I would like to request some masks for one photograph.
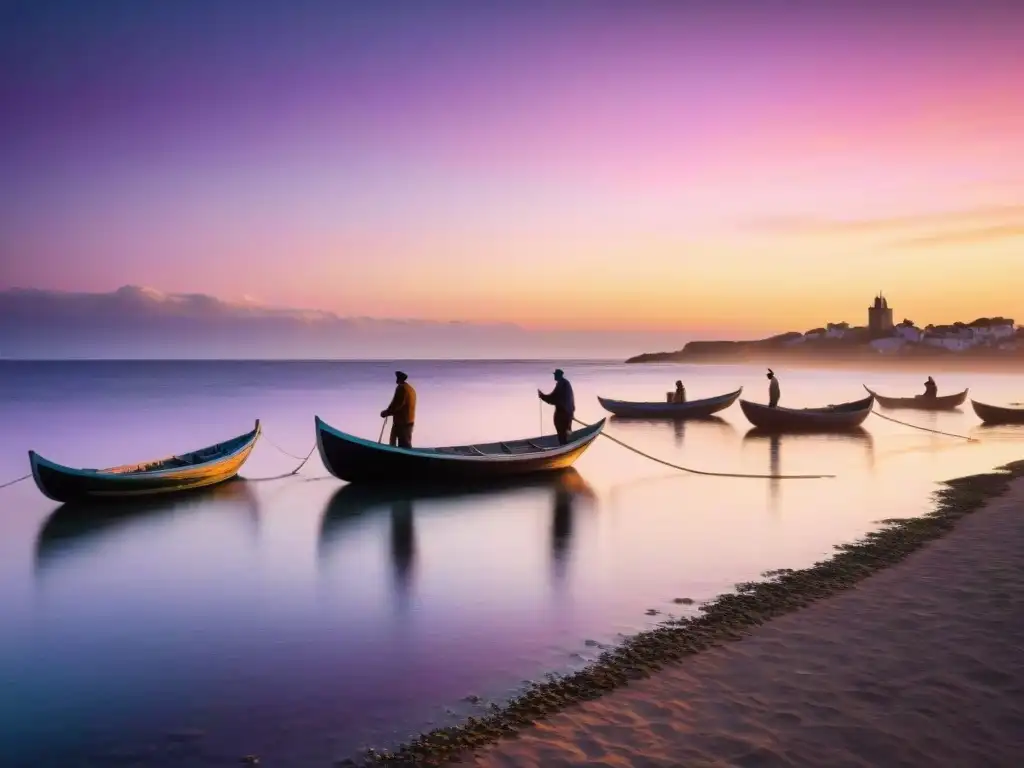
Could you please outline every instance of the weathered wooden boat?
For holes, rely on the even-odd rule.
[[[891,409],[911,409],[935,411],[946,410],[952,410],[964,404],[968,394],[968,388],[957,394],[933,397],[918,396],[906,398],[897,398],[881,396],[865,386],[865,390],[875,397],[876,402],[883,407]]]
[[[399,448],[350,435],[334,428],[315,416],[316,439],[321,459],[330,473],[347,482],[417,485],[457,483],[487,483],[497,479],[567,468],[600,436],[605,420],[571,432],[567,445],[559,445],[557,436],[551,435],[519,440],[471,445],[425,448]]]
[[[251,431],[223,442],[188,453],[142,463],[125,465],[104,469],[81,469],[64,466],[44,458],[33,451],[29,451],[32,474],[38,489],[50,499],[61,502],[79,502],[95,499],[110,500],[185,491],[214,485],[235,477],[252,450],[261,432],[260,423],[258,419]]]
[[[1013,407],[997,406],[981,403],[972,399],[971,404],[977,416],[986,424],[1024,424],[1024,408],[1018,407]]]
[[[621,401],[598,396],[598,400],[603,408],[618,417],[624,418],[690,419],[706,418],[731,406],[740,396],[742,392],[742,388],[733,392],[718,396],[681,403]]]
[[[859,427],[871,412],[874,399],[873,395],[861,400],[819,408],[795,409],[779,407],[771,408],[766,405],[740,400],[740,405],[746,418],[756,427],[762,430],[779,432],[792,431],[818,431],[851,430]]]

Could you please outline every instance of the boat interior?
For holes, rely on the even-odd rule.
[[[873,397],[869,397],[858,401],[820,407],[797,409],[778,407],[777,410],[786,412],[807,413],[840,413],[853,412],[865,410],[872,406]],[[764,404],[754,404],[766,408]]]
[[[128,464],[101,470],[85,470],[105,474],[131,474],[189,467],[204,464],[235,452],[253,439],[253,433],[248,433],[233,439],[181,455],[176,455],[156,460],[134,464]]]
[[[557,435],[547,435],[538,437],[508,441],[469,445],[416,449],[421,452],[445,455],[474,456],[497,456],[520,455],[549,451],[566,447],[559,444]],[[569,445],[594,432],[593,427],[586,427],[570,433],[569,438]]]

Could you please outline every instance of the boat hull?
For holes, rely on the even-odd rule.
[[[458,455],[436,452],[454,449],[404,449],[370,441],[336,430],[316,416],[315,421],[318,449],[324,465],[332,475],[350,483],[385,484],[422,486],[433,485],[488,483],[518,476],[563,469],[572,465],[587,449],[603,430],[604,420],[571,433],[567,446],[557,446],[552,436],[531,439],[539,445],[552,445],[547,449],[516,455]],[[480,444],[482,448],[491,449],[498,444]]]
[[[259,436],[261,430],[258,420],[254,429],[248,433],[197,452],[215,451],[223,446],[224,450],[211,456],[210,460],[179,467],[160,468],[149,471],[125,471],[124,467],[111,470],[90,470],[68,467],[46,459],[33,451],[29,452],[32,475],[39,490],[47,497],[57,502],[72,503],[99,500],[135,499],[139,497],[187,491],[211,486],[234,478],[250,454]],[[158,465],[167,459],[147,464]]]
[[[866,390],[874,396],[877,403],[881,406],[888,409],[907,409],[933,411],[953,410],[963,405],[967,398],[969,389],[959,393],[939,397],[931,398],[921,396],[908,398],[894,398],[882,396],[865,387]]]
[[[972,406],[977,416],[986,424],[1024,424],[1024,408],[1012,408],[990,405],[971,400]]]
[[[817,409],[806,409],[770,408],[765,405],[740,400],[740,406],[749,422],[760,430],[775,432],[845,431],[859,428],[871,412],[874,398],[869,397],[862,400],[830,407]]]
[[[607,411],[621,418],[632,418],[678,420],[706,418],[732,406],[743,392],[741,388],[734,392],[710,398],[683,403],[653,402],[639,402],[621,401],[598,397],[601,406]]]

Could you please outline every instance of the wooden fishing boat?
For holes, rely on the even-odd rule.
[[[851,430],[859,427],[871,412],[874,399],[873,395],[861,400],[819,408],[795,409],[779,407],[771,408],[766,405],[740,400],[740,406],[748,420],[756,427],[766,431],[782,432],[789,431],[824,431]]]
[[[973,408],[978,417],[986,424],[1024,424],[1024,408],[1014,407],[997,406],[981,403],[972,399],[971,402]]]
[[[518,440],[471,445],[425,448],[399,448],[357,437],[337,430],[315,416],[317,444],[322,461],[331,474],[347,482],[402,484],[488,483],[497,479],[567,468],[584,452],[602,431],[605,419],[570,433],[569,442],[562,447],[554,435]]]
[[[883,407],[891,409],[911,409],[935,411],[956,409],[966,401],[969,389],[966,389],[959,393],[931,398],[923,396],[918,396],[906,398],[897,398],[881,396],[865,386],[865,390],[875,397],[876,402]]]
[[[729,407],[738,399],[742,392],[742,387],[734,392],[709,398],[680,403],[619,401],[598,396],[598,400],[603,408],[618,417],[626,418],[688,419],[706,418]]]
[[[252,450],[262,430],[258,419],[251,431],[223,442],[184,454],[153,461],[102,469],[81,469],[64,466],[44,458],[33,451],[29,451],[32,474],[39,490],[50,499],[61,502],[79,502],[95,499],[109,500],[177,492],[210,486],[234,478]]]

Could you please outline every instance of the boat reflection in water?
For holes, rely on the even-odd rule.
[[[402,487],[397,486],[388,488],[351,484],[343,486],[331,498],[322,516],[318,548],[321,566],[325,565],[344,537],[347,529],[358,521],[364,521],[372,514],[387,511],[389,515],[389,549],[396,603],[401,606],[407,606],[415,577],[417,550],[415,527],[415,512],[420,501],[441,505],[470,499],[485,504],[524,495],[551,492],[552,516],[550,542],[552,567],[556,581],[563,580],[571,551],[575,509],[580,501],[596,500],[596,494],[574,468],[568,468],[527,477],[510,478],[505,482],[466,487],[438,486]],[[478,509],[477,504],[467,509]]]
[[[137,500],[121,499],[114,503],[104,503],[95,501],[63,504],[47,518],[37,533],[35,549],[35,566],[37,575],[59,562],[79,553],[99,547],[110,538],[125,535],[145,535],[147,528],[157,523],[163,523],[181,514],[215,510],[219,512],[226,507],[245,509],[246,526],[254,539],[259,533],[259,510],[257,500],[251,484],[240,478],[235,478],[224,483],[196,490],[158,496],[141,497]]]
[[[826,451],[816,450],[827,443],[833,446],[837,443],[858,444],[864,447],[868,469],[874,472],[875,462],[874,442],[870,432],[862,428],[832,433],[797,432],[783,433],[752,428],[746,432],[743,438],[744,447],[751,444],[767,443],[768,451],[768,475],[815,473],[834,474],[835,467],[816,467],[809,463],[804,464],[800,467],[789,467],[784,470],[782,466],[782,448],[785,443],[787,449],[806,456],[829,455]],[[777,511],[782,483],[799,481],[789,481],[773,477],[767,481],[772,511]]]
[[[982,423],[972,427],[968,433],[968,436],[978,439],[1001,441],[1019,441],[1024,439],[1024,424],[992,424]]]
[[[730,433],[735,433],[736,429],[731,423],[718,416],[712,416],[696,419],[659,419],[636,417],[612,416],[608,421],[609,425],[617,429],[630,430],[642,429],[646,431],[669,428],[673,430],[676,447],[681,447],[688,431],[693,436],[715,431],[721,434]]]

